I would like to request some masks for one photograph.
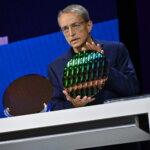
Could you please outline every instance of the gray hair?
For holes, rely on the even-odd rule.
[[[66,7],[62,10],[59,11],[57,19],[58,19],[58,23],[59,21],[59,17],[64,13],[76,12],[77,13],[86,21],[89,21],[90,19],[89,14],[87,10],[87,9],[80,5],[75,4],[71,4],[73,5],[70,5]]]

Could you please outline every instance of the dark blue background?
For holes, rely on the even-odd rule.
[[[58,11],[70,4],[80,4],[86,7],[89,11],[91,17],[94,23],[100,22],[101,21],[110,20],[116,18],[117,18],[116,0],[64,0],[56,1],[44,0],[0,0],[1,1],[0,6],[0,17],[1,21],[0,26],[0,31],[1,29],[0,35],[7,35],[9,36],[9,40],[10,42],[19,40],[36,36],[59,31],[59,28],[57,22],[57,17]]]

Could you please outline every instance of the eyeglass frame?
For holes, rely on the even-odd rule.
[[[71,25],[70,26],[73,31],[76,32],[80,31],[81,26],[84,22],[85,23],[89,21],[81,21],[83,22],[75,23],[74,23]],[[69,33],[69,26],[65,26],[67,27],[64,27],[60,29],[64,35],[68,35]]]

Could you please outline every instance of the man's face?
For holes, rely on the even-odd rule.
[[[85,42],[89,40],[90,37],[89,34],[92,28],[92,22],[90,21],[86,22],[81,16],[80,17],[78,13],[65,13],[61,15],[59,19],[59,25],[62,30],[67,41],[75,51],[80,51],[83,46],[84,46]]]

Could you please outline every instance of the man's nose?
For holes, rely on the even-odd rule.
[[[72,27],[69,27],[69,35],[71,36],[75,35],[75,32]]]

